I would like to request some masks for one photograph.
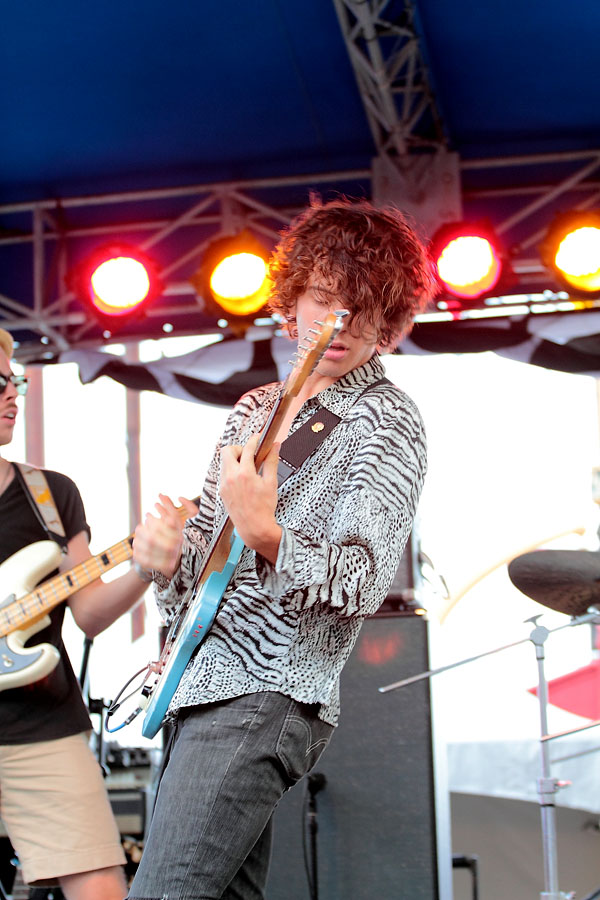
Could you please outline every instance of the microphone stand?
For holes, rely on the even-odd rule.
[[[99,727],[96,735],[96,755],[104,778],[110,773],[106,762],[106,756],[104,738],[104,710],[108,707],[103,698],[92,698],[89,693],[89,660],[91,651],[93,644],[93,639],[86,636],[84,640],[84,646],[79,676],[79,682],[80,688],[84,696],[87,692],[87,705],[89,714],[99,714]]]
[[[558,887],[558,874],[556,844],[556,813],[554,801],[554,795],[561,787],[568,786],[569,782],[563,782],[551,777],[547,742],[554,738],[581,731],[600,723],[594,723],[554,735],[548,735],[547,717],[548,691],[544,668],[544,644],[549,634],[577,625],[588,623],[600,623],[600,612],[591,611],[581,616],[573,617],[568,623],[550,630],[538,624],[539,614],[525,621],[534,623],[533,630],[528,638],[502,646],[433,670],[378,688],[380,693],[386,693],[463,665],[492,654],[497,653],[530,641],[534,644],[538,668],[538,697],[540,713],[540,776],[537,783],[541,814],[544,866],[544,890],[540,895],[541,900],[572,900],[574,892],[569,893],[561,892]]]

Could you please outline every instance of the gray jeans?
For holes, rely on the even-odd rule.
[[[128,900],[263,900],[271,849],[272,814],[283,793],[311,769],[329,741],[333,728],[317,718],[318,705],[303,704],[275,692],[262,692],[219,703],[191,707],[180,712],[167,764],[160,783],[155,810],[139,868],[132,884]]]

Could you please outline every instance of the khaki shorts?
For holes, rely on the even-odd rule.
[[[27,883],[51,881],[66,875],[123,865],[125,858],[99,765],[88,744],[88,734],[79,734],[56,740],[16,745],[0,745],[0,816],[21,864],[23,881]]]

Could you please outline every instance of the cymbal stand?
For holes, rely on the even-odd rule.
[[[557,841],[556,834],[556,810],[553,796],[561,787],[568,786],[571,782],[562,782],[551,776],[548,746],[544,738],[548,735],[547,718],[548,690],[544,667],[545,657],[544,645],[550,631],[536,622],[529,639],[534,644],[538,669],[538,693],[541,737],[540,742],[540,776],[537,783],[540,807],[543,845],[544,873],[545,890],[540,894],[541,900],[567,900],[574,897],[574,892],[567,894],[558,889]]]
[[[563,735],[548,735],[547,716],[548,691],[544,668],[544,644],[549,634],[577,625],[594,622],[598,623],[600,614],[596,610],[580,616],[571,618],[568,623],[550,630],[538,624],[539,615],[534,616],[526,621],[534,623],[534,627],[529,637],[456,662],[379,688],[379,693],[386,693],[485,657],[530,641],[534,644],[538,668],[538,697],[540,713],[540,777],[538,781],[538,793],[541,810],[541,820],[543,843],[544,869],[544,891],[540,893],[540,900],[572,900],[574,892],[566,893],[559,890],[558,883],[556,841],[556,825],[554,795],[561,787],[567,786],[570,782],[561,782],[551,777],[547,741],[551,738]],[[566,733],[584,730],[587,726],[583,727]]]

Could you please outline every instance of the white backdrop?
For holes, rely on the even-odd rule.
[[[597,547],[598,509],[591,499],[591,469],[600,462],[596,386],[592,378],[549,371],[485,354],[461,356],[385,357],[388,375],[415,399],[425,419],[429,445],[429,470],[419,512],[421,545],[449,586],[451,602],[440,599],[429,613],[439,624],[433,664],[441,665],[528,637],[532,626],[524,621],[539,612],[548,628],[566,622],[566,617],[540,606],[514,590],[507,577],[504,561],[557,534],[578,528],[586,533],[561,539],[560,547]],[[129,533],[125,433],[125,388],[106,378],[82,387],[75,364],[48,366],[44,371],[45,465],[69,473],[81,490],[92,531],[92,550],[98,553]],[[537,672],[532,644],[527,644],[436,677],[442,702],[436,725],[450,744],[536,738],[539,732],[537,700],[526,689],[536,684]],[[227,411],[145,392],[141,396],[141,478],[143,509],[150,510],[159,490],[176,497],[197,494]],[[91,696],[113,697],[125,679],[156,654],[158,620],[151,601],[147,604],[146,636],[132,644],[128,615],[95,640],[90,664]],[[549,679],[586,664],[592,657],[588,625],[550,636],[547,645],[547,672]],[[181,354],[201,345],[200,339],[170,339],[141,345],[141,359],[156,358],[160,353]],[[147,746],[135,722],[116,737],[126,746]],[[564,711],[550,709],[550,731],[560,730],[579,720]],[[83,639],[74,625],[68,627],[68,643],[76,666]],[[10,452],[15,459],[23,459],[22,417]]]

